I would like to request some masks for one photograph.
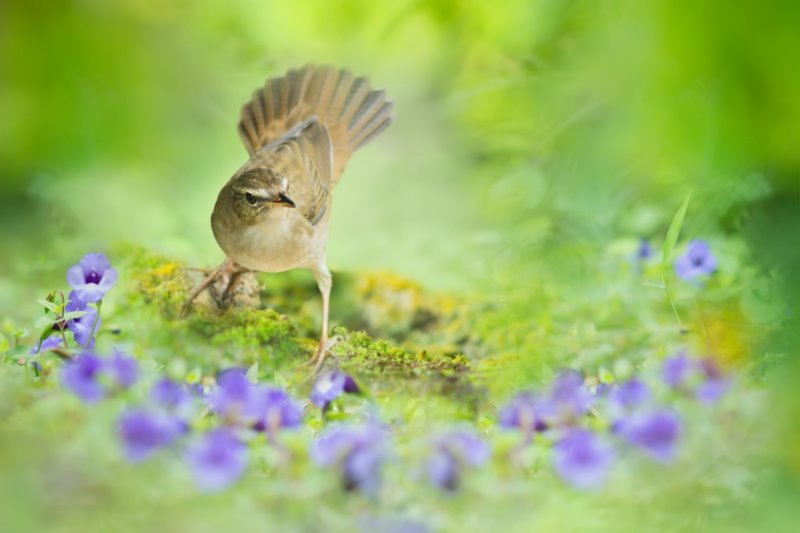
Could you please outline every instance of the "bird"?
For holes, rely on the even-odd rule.
[[[353,76],[348,70],[325,66],[306,65],[302,68],[289,70],[282,76],[268,79],[242,107],[238,131],[249,157],[220,190],[211,215],[211,226],[215,240],[226,256],[226,260],[195,288],[184,307],[184,312],[199,293],[218,278],[226,283],[239,272],[249,270],[272,273],[306,268],[313,274],[322,299],[322,323],[318,349],[309,362],[317,373],[323,365],[331,344],[328,335],[330,299],[332,276],[327,264],[327,247],[334,189],[353,153],[374,139],[393,122],[393,101],[387,100],[385,90],[372,90],[368,78]]]

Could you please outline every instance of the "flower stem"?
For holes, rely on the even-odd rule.
[[[88,346],[94,338],[96,330],[100,315],[102,303],[102,300],[99,300],[96,304],[96,308],[97,312],[91,328],[90,334],[85,344],[85,347],[89,347]]]
[[[65,310],[66,300],[62,291],[57,291],[61,298],[61,320],[58,321],[59,327],[59,331],[61,335],[64,344],[64,348],[67,349],[69,348],[65,330],[66,330],[66,323],[63,319],[64,314]],[[41,347],[41,343],[40,341],[39,350]],[[38,354],[38,348],[37,351]]]

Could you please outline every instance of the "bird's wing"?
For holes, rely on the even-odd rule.
[[[261,165],[271,168],[288,180],[288,195],[309,223],[315,226],[324,217],[329,207],[333,159],[333,147],[327,128],[313,117],[300,127],[262,149],[256,157]]]

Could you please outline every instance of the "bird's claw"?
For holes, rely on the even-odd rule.
[[[233,293],[234,286],[238,286],[240,275],[250,271],[238,265],[228,258],[218,267],[213,270],[193,289],[184,305],[182,306],[180,315],[182,319],[187,315],[191,308],[193,303],[202,292],[208,289],[212,289],[212,298],[218,307],[223,308],[228,306],[236,297]]]
[[[327,357],[330,353],[330,350],[333,346],[342,341],[342,337],[338,335],[334,335],[333,337],[321,340],[314,356],[301,366],[311,366],[312,368],[311,376],[317,375],[321,369]]]

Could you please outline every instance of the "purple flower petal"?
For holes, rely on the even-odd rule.
[[[85,273],[96,272],[100,278],[110,267],[110,263],[104,254],[98,253],[88,253],[80,260],[79,264]]]
[[[685,353],[681,352],[665,359],[662,364],[662,379],[666,385],[672,388],[679,388],[685,381],[691,368],[691,362]]]
[[[98,379],[102,373],[104,366],[103,361],[98,357],[93,354],[85,352],[63,366],[61,373],[62,385],[86,403],[94,403],[102,399],[105,395],[105,391]]]
[[[30,355],[34,355],[45,352],[54,348],[62,346],[63,340],[61,336],[57,334],[54,334],[43,340],[40,347],[38,343],[32,347],[29,353]]]
[[[583,376],[575,370],[568,370],[556,376],[551,385],[549,397],[558,410],[559,414],[569,417],[579,417],[585,414],[588,410],[592,401],[592,395],[583,387]]]
[[[226,428],[219,428],[209,432],[197,443],[189,448],[186,455],[188,462],[192,469],[197,487],[204,492],[215,492],[225,489],[239,479],[244,472],[248,462],[247,447]]]
[[[267,387],[258,390],[256,394],[257,398],[254,403],[255,406],[253,412],[256,422],[254,428],[260,431],[265,431],[272,436],[280,428],[294,428],[299,426],[303,416],[302,408],[283,390],[275,388]]]
[[[151,413],[140,409],[134,409],[123,414],[118,424],[118,433],[123,443],[126,456],[131,462],[139,462],[149,457],[157,451],[173,442],[180,433],[175,422],[162,414]]]
[[[648,259],[653,255],[653,251],[652,247],[647,239],[641,237],[637,253],[637,257],[640,261],[644,261]]]
[[[367,494],[374,494],[378,491],[381,481],[381,468],[383,461],[382,453],[375,447],[369,447],[365,446],[354,449],[345,459],[343,465],[343,483],[346,490],[357,490]]]
[[[186,406],[191,403],[191,395],[185,386],[166,378],[164,378],[155,383],[151,389],[150,394],[150,399],[157,405],[169,412],[175,412],[181,410]]]
[[[711,405],[717,403],[725,394],[730,386],[730,381],[723,379],[708,379],[708,380],[700,384],[695,391],[695,396],[702,404]]]
[[[435,440],[433,450],[428,460],[428,477],[433,484],[444,490],[453,491],[457,489],[461,478],[461,472],[464,467],[477,467],[489,460],[490,452],[488,444],[470,430],[455,430],[441,436]]]
[[[86,284],[84,276],[83,269],[80,265],[72,265],[67,271],[67,281],[70,286],[74,289],[81,287]]]
[[[99,287],[104,293],[111,289],[116,284],[118,277],[117,271],[113,268],[109,268],[104,274],[101,279],[98,285]]]
[[[501,409],[498,415],[498,421],[501,427],[508,429],[517,428],[521,430],[524,434],[529,435],[534,432],[538,432],[545,431],[548,426],[544,419],[554,414],[553,407],[549,402],[531,392],[527,391],[518,394],[505,406]]]
[[[702,275],[710,275],[717,269],[717,260],[711,252],[710,247],[706,241],[698,240],[694,240],[689,243],[684,253],[677,258],[674,265],[676,274],[681,278],[686,280],[690,280]]]
[[[428,478],[433,485],[443,490],[449,491],[453,491],[457,490],[460,483],[460,470],[457,462],[451,454],[439,450],[435,452],[429,457],[427,465]]]
[[[345,378],[344,388],[344,392],[350,394],[357,394],[361,392],[359,387],[357,383],[353,377],[348,374],[344,374]]]
[[[637,379],[632,379],[614,388],[610,394],[609,401],[617,407],[624,410],[631,410],[642,405],[650,399],[650,390],[643,382]]]
[[[456,430],[445,434],[438,439],[437,446],[441,449],[445,450],[449,453],[461,463],[471,466],[478,466],[486,462],[490,456],[490,449],[487,443],[472,431],[468,430]]]
[[[102,299],[105,293],[117,282],[117,272],[110,265],[106,257],[102,254],[91,253],[84,256],[78,264],[69,268],[67,272],[67,281],[81,300],[88,303],[96,302]]]
[[[348,490],[357,490],[368,493],[376,492],[380,484],[380,470],[385,457],[384,445],[385,441],[383,431],[377,423],[371,422],[357,426],[331,426],[312,446],[310,452],[311,459],[322,466],[339,468],[343,486]]]
[[[682,430],[680,421],[676,414],[668,410],[664,410],[651,413],[641,414],[635,416],[625,422],[621,434],[630,442],[640,448],[656,461],[667,462],[673,458],[677,442]]]
[[[217,378],[217,388],[208,395],[208,402],[213,411],[219,416],[230,422],[239,423],[248,423],[253,421],[257,407],[258,398],[256,386],[249,381],[244,374],[237,369],[229,369],[220,373]]]
[[[65,308],[65,312],[84,311],[86,314],[80,317],[67,321],[67,328],[72,331],[76,343],[87,348],[92,348],[94,345],[94,337],[92,337],[92,330],[94,326],[95,334],[99,329],[101,324],[101,320],[97,315],[97,311],[94,307],[89,307],[78,295],[76,291],[71,291]]]
[[[119,351],[116,351],[107,364],[109,372],[113,377],[118,386],[124,388],[128,388],[136,382],[138,378],[138,364],[135,359]]]
[[[560,477],[578,489],[596,489],[604,484],[614,459],[613,449],[601,441],[591,432],[581,428],[571,430],[554,446],[552,459],[555,470]]]
[[[344,392],[346,381],[346,375],[340,372],[336,371],[329,373],[323,374],[318,377],[313,386],[310,396],[311,402],[318,407],[325,408],[331,402]]]

